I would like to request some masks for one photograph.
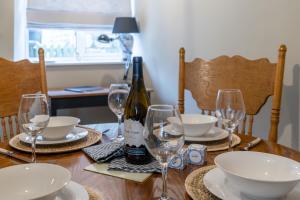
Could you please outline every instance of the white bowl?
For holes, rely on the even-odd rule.
[[[266,153],[243,151],[237,151],[235,152],[229,152],[218,155],[215,159],[215,163],[225,174],[230,183],[243,194],[254,199],[264,198],[267,199],[284,197],[287,193],[293,189],[300,180],[300,163],[284,157]]]
[[[1,199],[12,200],[19,200],[30,199],[43,198],[48,199],[49,196],[51,196],[68,184],[71,178],[70,172],[66,169],[60,166],[51,164],[41,163],[37,163],[35,164],[25,164],[12,166],[4,168],[0,170],[0,189]]]
[[[201,136],[208,132],[209,130],[215,126],[215,123],[219,120],[215,117],[207,115],[195,114],[183,114],[181,115],[182,119],[184,128],[184,132],[186,136],[192,137],[196,137]]]
[[[71,132],[74,128],[80,121],[80,119],[78,118],[66,116],[58,116],[54,117],[50,117],[49,123],[47,127],[43,132],[43,134],[42,132],[43,138],[50,140],[56,140],[65,138],[67,134]]]

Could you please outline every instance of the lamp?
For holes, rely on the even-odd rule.
[[[112,33],[118,34],[119,35],[115,38],[111,38],[104,34],[103,34],[98,37],[98,41],[104,43],[108,43],[116,39],[118,39],[120,43],[120,46],[122,50],[123,54],[123,60],[125,63],[125,70],[123,78],[123,80],[127,80],[128,73],[130,66],[131,62],[132,50],[134,42],[133,36],[129,33],[139,33],[139,32],[136,20],[134,17],[116,17],[114,24]]]

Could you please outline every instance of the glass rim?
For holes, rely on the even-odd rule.
[[[118,84],[112,83],[114,84],[110,84],[109,88],[109,92],[110,91],[117,89],[121,89],[128,90],[131,88],[127,85],[129,84],[124,83],[123,85],[122,83]]]
[[[162,104],[153,104],[155,105],[150,105],[148,108],[148,110],[159,111],[171,111],[176,110],[176,107],[174,105]]]
[[[22,96],[20,97],[25,98],[32,98],[41,97],[45,97],[46,99],[46,95],[44,94],[22,94]]]
[[[113,86],[127,86],[128,88],[128,84],[126,83],[112,83],[111,82],[110,87]]]

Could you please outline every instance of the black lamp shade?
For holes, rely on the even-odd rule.
[[[139,33],[139,32],[138,28],[137,23],[134,17],[117,17],[115,20],[113,29],[112,33]]]

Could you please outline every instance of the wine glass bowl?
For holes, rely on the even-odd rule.
[[[41,134],[43,130],[47,127],[50,118],[49,113],[48,104],[46,95],[42,94],[26,94],[22,95],[19,107],[18,116],[18,121],[20,125],[22,131],[31,136],[32,140],[32,162],[36,162],[35,148],[36,140],[37,136]]]
[[[218,91],[216,103],[216,116],[221,119],[225,129],[229,131],[229,149],[232,150],[232,135],[234,131],[238,126],[240,122],[245,116],[246,111],[245,108],[242,92],[238,89],[220,89]]]
[[[148,108],[143,134],[146,147],[153,157],[157,159],[161,165],[162,169],[163,185],[163,191],[160,200],[170,199],[167,194],[166,178],[167,174],[167,170],[168,164],[174,155],[176,155],[182,148],[184,144],[184,130],[179,112],[174,106],[170,105],[153,105]]]
[[[111,84],[110,86],[108,98],[108,105],[111,111],[117,116],[118,120],[118,127],[116,140],[119,141],[125,140],[124,139],[124,137],[122,133],[121,126],[122,118],[124,114],[124,111],[126,103],[128,97],[129,89],[127,84]]]

